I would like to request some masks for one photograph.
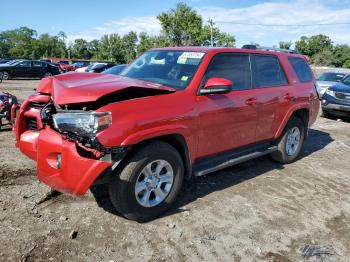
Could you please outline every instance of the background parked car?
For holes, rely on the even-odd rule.
[[[321,98],[325,92],[329,87],[334,85],[341,81],[346,75],[345,73],[331,72],[326,72],[322,74],[315,80],[317,80],[316,84],[318,93],[319,94]]]
[[[338,83],[328,88],[325,92],[322,98],[322,113],[324,117],[341,116],[350,116],[350,74],[342,83]]]
[[[0,59],[0,64],[3,64],[8,62],[12,60],[10,59]]]
[[[102,72],[102,73],[109,74],[119,75],[128,65],[129,64],[119,64],[121,65],[116,65]]]
[[[98,63],[94,65],[90,68],[88,66],[87,71],[87,72],[96,73],[100,73],[106,70],[107,69],[108,69],[115,65],[116,64],[110,63]]]
[[[52,64],[40,61],[21,60],[13,63],[1,64],[0,67],[0,71],[3,75],[3,79],[6,80],[12,78],[20,77],[37,78],[48,77],[48,76],[60,74],[60,71],[58,67]]]

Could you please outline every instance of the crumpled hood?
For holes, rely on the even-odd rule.
[[[172,92],[177,91],[175,89],[158,84],[126,77],[107,74],[83,73],[72,72],[52,77],[44,78],[39,84],[36,92],[51,94],[55,104],[59,105],[68,104],[90,102],[95,101],[103,96],[129,88],[139,88],[163,90],[165,91]]]

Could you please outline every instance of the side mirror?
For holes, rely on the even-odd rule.
[[[209,78],[203,88],[201,88],[200,93],[201,95],[214,94],[224,94],[228,93],[232,91],[232,85],[233,85],[232,81],[227,79],[221,78]]]

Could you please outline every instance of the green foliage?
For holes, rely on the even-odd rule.
[[[220,32],[219,28],[213,25],[213,29],[212,27],[213,33],[213,42],[214,42],[216,46],[220,46],[233,47],[235,46],[235,37],[231,35],[226,33]],[[201,43],[210,43],[211,37],[211,30],[210,25],[205,25],[204,27],[203,25],[201,36]]]
[[[345,64],[348,61],[350,61],[350,47],[347,45],[336,45],[333,50],[335,60],[336,60],[335,66],[340,67],[346,67]]]
[[[75,39],[73,43],[69,48],[70,52],[70,56],[74,58],[86,59],[90,59],[92,56],[91,52],[89,50],[89,46],[87,41],[83,39]]]
[[[331,40],[328,36],[320,34],[319,35],[315,35],[310,37],[302,36],[300,40],[295,43],[295,46],[298,51],[302,53],[311,57],[318,53],[320,53],[325,50],[328,49],[328,50],[332,50],[332,42]]]
[[[284,49],[288,49],[288,50],[290,49],[292,45],[292,41],[286,41],[288,42],[282,41],[280,41],[279,44],[279,48]]]
[[[336,59],[335,59],[333,54],[331,50],[327,49],[324,50],[316,54],[312,57],[312,63],[319,66],[334,66],[336,62]]]
[[[346,60],[343,65],[344,68],[350,68],[350,59],[348,60]]]
[[[0,51],[1,51],[0,55],[4,56],[6,55],[12,57],[28,58],[32,58],[33,46],[37,33],[35,30],[25,27],[21,27],[13,30],[4,31],[0,33]]]
[[[193,45],[200,45],[202,26],[202,17],[194,10],[190,7],[183,3],[178,3],[175,9],[171,9],[158,15],[157,18],[160,21],[164,35],[170,40],[171,44],[176,46]]]

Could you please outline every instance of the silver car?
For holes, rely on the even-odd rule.
[[[321,98],[323,95],[329,87],[334,85],[340,82],[346,78],[350,77],[350,74],[335,72],[325,72],[318,77],[316,83],[317,91]]]

